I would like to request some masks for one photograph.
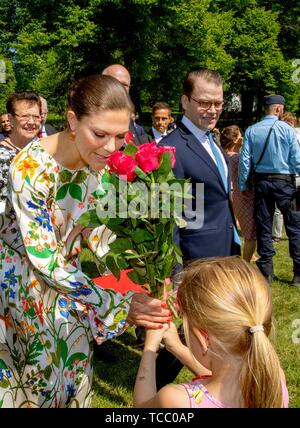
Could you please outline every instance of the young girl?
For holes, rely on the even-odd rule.
[[[197,260],[191,263],[185,272],[178,293],[178,302],[183,318],[185,335],[188,348],[181,343],[174,324],[166,325],[159,331],[147,330],[144,350],[136,380],[134,392],[134,403],[135,407],[171,408],[185,407],[204,408],[210,407],[219,408],[227,407],[244,408],[273,408],[288,407],[288,394],[282,369],[277,355],[269,339],[272,325],[272,306],[269,286],[258,270],[238,256]],[[155,359],[162,338],[167,348],[173,353],[198,376],[189,383],[176,385],[167,385],[157,392],[155,381]]]

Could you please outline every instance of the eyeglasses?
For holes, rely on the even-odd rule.
[[[208,110],[210,109],[213,104],[215,109],[216,110],[221,110],[224,104],[224,101],[216,101],[214,102],[202,100],[197,100],[191,96],[188,98],[190,98],[198,104],[200,108],[204,110]]]
[[[16,116],[20,118],[20,121],[25,123],[29,121],[31,119],[35,122],[40,122],[41,120],[41,116],[28,114],[22,115],[20,115],[16,113],[13,115]]]

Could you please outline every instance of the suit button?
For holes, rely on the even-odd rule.
[[[233,225],[229,225],[229,228],[232,229],[233,229]]]

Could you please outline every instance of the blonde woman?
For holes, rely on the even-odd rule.
[[[185,272],[182,283],[179,287],[178,300],[184,323],[184,329],[188,347],[181,343],[174,324],[165,325],[161,331],[147,330],[145,345],[134,389],[134,403],[135,407],[170,408],[275,408],[288,407],[288,393],[285,382],[285,377],[275,350],[269,338],[272,326],[272,306],[269,286],[260,271],[236,255],[231,257],[204,259],[192,262]],[[156,353],[162,338],[169,351],[198,376],[189,383],[165,386],[158,392],[156,391],[155,374]]]

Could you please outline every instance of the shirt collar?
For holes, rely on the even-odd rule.
[[[195,125],[184,115],[182,118],[182,122],[193,134],[198,140],[202,142],[207,141],[207,137],[208,139],[206,132],[202,130]]]
[[[155,140],[159,139],[157,140],[159,140],[166,135],[168,134],[164,133],[161,133],[158,131],[152,126],[152,130]]]
[[[263,118],[266,119],[278,119],[278,116],[274,115],[267,115]]]

